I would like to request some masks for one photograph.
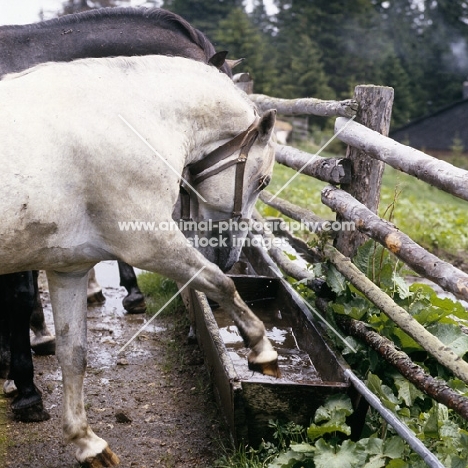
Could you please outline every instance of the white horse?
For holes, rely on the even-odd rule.
[[[190,184],[198,194],[196,220],[220,220],[234,215],[248,218],[266,178],[270,176],[274,160],[274,149],[271,139],[276,112],[269,112],[260,118],[247,96],[215,68],[186,59],[157,56],[127,58],[87,59],[65,64],[46,64],[6,78],[0,85],[0,158],[2,170],[0,189],[0,274],[35,269],[47,270],[56,334],[56,353],[62,369],[64,394],[63,425],[65,439],[77,445],[76,458],[95,467],[118,465],[119,460],[105,441],[94,434],[87,422],[83,399],[83,382],[86,363],[86,303],[87,273],[98,261],[120,259],[141,269],[158,272],[182,283],[189,282],[230,311],[250,350],[249,362],[266,373],[277,375],[277,354],[266,337],[264,326],[240,298],[231,280],[186,241],[183,233],[176,229],[129,231],[119,229],[119,221],[154,221],[156,227],[170,225],[184,168],[193,163],[197,179]],[[195,165],[213,152],[225,155],[211,160],[214,170]],[[218,257],[214,251],[222,248],[212,244],[213,258]],[[243,182],[240,199],[237,179]],[[228,251],[223,258],[233,258]]]

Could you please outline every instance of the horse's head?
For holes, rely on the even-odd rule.
[[[190,183],[197,195],[191,197],[191,215],[196,232],[186,232],[190,241],[208,259],[219,266],[223,271],[227,271],[238,260],[248,229],[248,223],[260,192],[269,182],[272,173],[274,161],[274,147],[272,136],[277,111],[269,111],[259,118],[247,129],[239,135],[218,148],[200,161],[188,167]]]

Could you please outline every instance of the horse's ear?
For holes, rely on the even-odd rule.
[[[259,139],[263,141],[269,140],[273,132],[276,120],[276,116],[277,112],[275,108],[264,113],[258,125],[259,133]]]
[[[226,59],[226,63],[231,70],[235,67],[241,63],[246,59],[243,58],[242,58],[234,60]]]
[[[225,64],[226,58],[228,51],[223,51],[215,53],[209,60],[208,63],[214,66],[219,69]]]

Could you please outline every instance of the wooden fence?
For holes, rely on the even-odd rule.
[[[336,213],[337,220],[354,222],[357,231],[341,231],[333,241],[321,249],[311,249],[302,241],[286,233],[294,247],[313,261],[329,261],[361,292],[404,331],[457,377],[468,383],[468,364],[421,325],[354,266],[350,259],[355,255],[357,249],[366,239],[371,238],[380,243],[420,275],[432,281],[458,298],[468,302],[468,275],[462,271],[425,250],[395,226],[377,215],[383,171],[386,164],[464,200],[468,201],[468,172],[424,153],[396,142],[388,137],[393,96],[393,88],[362,85],[356,88],[354,99],[339,102],[314,99],[287,100],[252,94],[251,98],[262,111],[274,108],[281,114],[335,117],[335,137],[348,145],[345,158],[327,158],[310,154],[288,146],[277,145],[276,161],[310,176],[330,183],[321,193],[322,202]],[[461,397],[441,382],[436,381],[419,369],[425,377],[425,385],[416,384],[421,376],[411,379],[420,389],[468,419],[468,399]],[[315,229],[326,221],[312,212],[264,191],[260,199],[293,220],[312,222]],[[304,282],[316,291],[317,282],[311,272],[292,262],[275,244],[270,242],[269,254],[286,274]],[[346,331],[362,338],[365,334],[357,321],[344,320],[342,324]],[[409,377],[397,361],[403,358],[402,353],[393,348],[393,353],[398,359],[389,356],[389,362]],[[366,341],[372,346],[378,346],[367,336]],[[383,337],[378,337],[377,342],[381,345]]]

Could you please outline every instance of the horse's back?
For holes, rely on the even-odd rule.
[[[181,56],[207,63],[215,53],[214,47],[206,37],[182,18],[168,11],[156,8],[149,9],[139,8],[106,8],[67,16],[30,25],[0,27],[0,76],[12,72],[16,72],[45,61],[70,61],[78,58],[93,57],[147,55],[155,54]],[[223,65],[222,70],[230,76],[229,66]]]

